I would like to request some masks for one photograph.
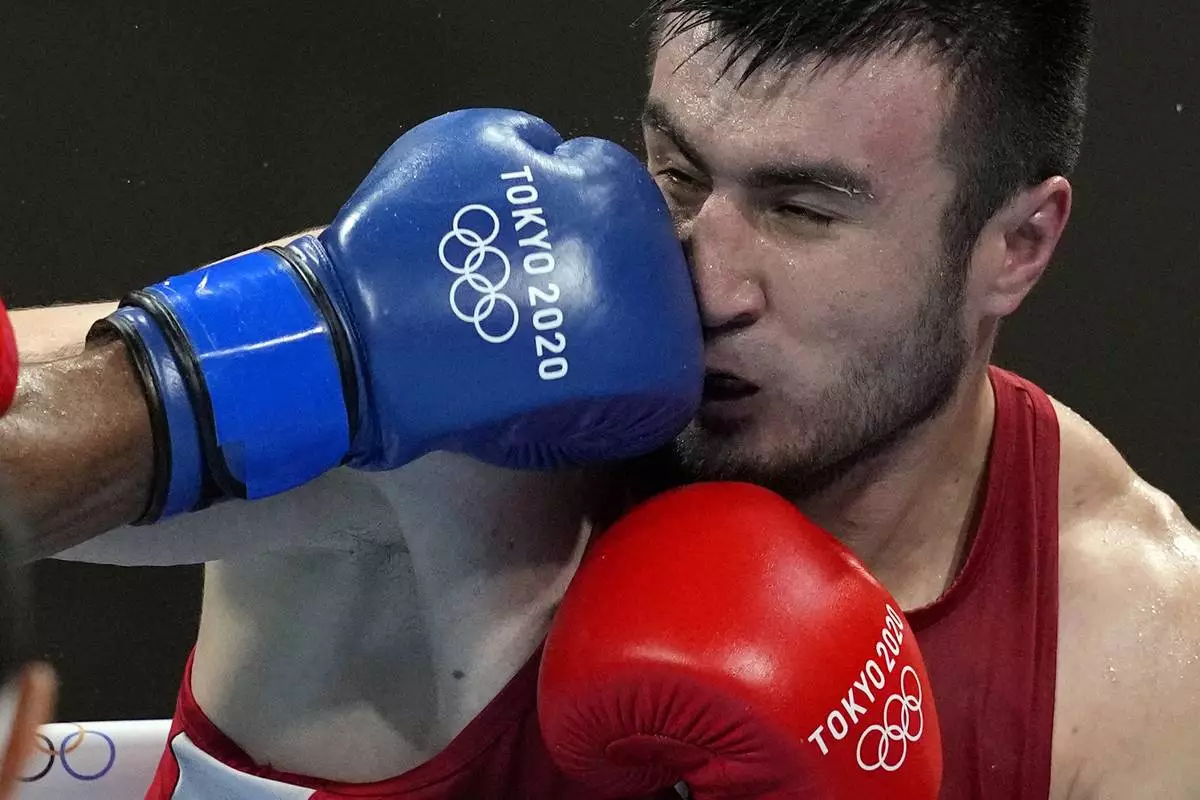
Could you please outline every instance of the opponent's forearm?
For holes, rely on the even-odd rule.
[[[146,504],[153,473],[153,442],[149,416],[141,385],[120,342],[96,346],[72,357],[23,367],[16,402],[9,414],[0,420],[0,469],[10,481],[16,502],[35,532],[24,559],[46,557],[137,518]]]
[[[16,310],[11,315],[23,368],[16,407],[0,425],[0,470],[8,473],[37,536],[28,557],[38,558],[56,554],[140,517],[146,506],[153,477],[154,444],[144,390],[122,343],[115,342],[84,351],[85,337],[94,323],[115,311],[116,303],[109,301]],[[268,244],[286,244],[297,233]]]
[[[86,334],[94,323],[112,313],[118,307],[115,300],[9,310],[22,364],[38,364],[78,355],[83,351]],[[267,242],[238,254],[242,255],[264,247],[285,245],[303,235],[319,235],[324,226],[309,229]]]
[[[113,312],[117,305],[115,301],[108,301],[15,310],[10,313],[21,361],[25,365],[38,364],[79,355],[83,351],[86,334],[94,322]]]

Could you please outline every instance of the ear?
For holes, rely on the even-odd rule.
[[[30,664],[24,668],[15,682],[19,696],[12,722],[11,734],[7,741],[7,747],[0,754],[0,800],[12,797],[26,763],[33,754],[36,741],[35,737],[38,726],[45,724],[51,719],[57,695],[57,678],[52,668],[44,664]]]
[[[984,251],[992,256],[984,266],[983,287],[985,314],[1001,318],[1014,312],[1043,275],[1055,250],[1067,223],[1072,205],[1072,187],[1066,178],[1060,176],[1049,179],[1034,187],[1023,190],[992,218],[980,240],[993,244]]]

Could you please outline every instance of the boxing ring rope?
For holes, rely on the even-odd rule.
[[[72,723],[57,723],[39,727],[37,749],[24,770],[21,785],[16,795],[19,800],[141,800],[149,785],[166,746],[171,720],[161,720]]]

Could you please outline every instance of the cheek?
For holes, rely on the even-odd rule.
[[[852,351],[859,345],[892,335],[907,323],[921,297],[913,259],[894,248],[863,241],[854,245],[832,242],[778,259],[778,269],[771,271],[766,290],[767,300],[781,327],[796,344],[835,344]]]

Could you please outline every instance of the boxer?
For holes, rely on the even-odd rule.
[[[414,695],[429,663],[461,685],[439,686],[438,704],[413,717],[361,722],[384,737],[369,758],[351,764],[320,735],[300,778],[284,754],[236,753],[237,725],[212,719],[245,688],[189,672],[152,796],[312,792],[315,798],[344,790],[313,779],[313,771],[354,776],[354,794],[374,796],[613,796],[616,785],[559,771],[541,740],[532,703],[538,664],[530,661],[511,682],[513,668],[529,658],[529,629],[551,611],[569,574],[557,561],[578,558],[582,529],[577,473],[538,478],[527,471],[632,457],[665,443],[694,415],[702,384],[699,320],[683,256],[662,197],[647,172],[616,146],[590,139],[564,143],[545,123],[517,112],[472,110],[433,119],[404,135],[383,157],[326,231],[231,258],[134,293],[91,332],[93,351],[119,340],[145,400],[153,448],[153,477],[139,521],[147,525],[231,501],[279,496],[343,463],[372,472],[401,468],[432,450],[458,450],[474,462],[433,459],[380,483],[394,494],[402,528],[437,534],[440,553],[418,535],[387,557],[395,574],[386,632],[369,633],[363,647],[385,647],[386,695]],[[840,784],[875,787],[895,796],[933,798],[941,771],[932,694],[910,634],[897,670],[881,673],[855,724],[890,738],[898,711],[888,697],[931,696],[888,757],[883,741],[864,731],[869,769],[846,763],[838,731],[815,740],[840,756],[797,772],[766,747],[755,780],[693,779],[697,788],[742,796],[768,788],[792,793],[835,782],[812,773],[874,773],[871,780],[841,779]],[[444,579],[491,562],[497,610],[511,617],[488,620],[473,658],[435,648],[462,648],[481,619],[460,620],[462,601],[444,601],[443,631],[403,631],[427,620],[396,618],[397,607],[425,605],[412,583],[424,573]],[[863,584],[864,632],[827,639],[827,652],[861,638],[844,669],[827,672],[833,692],[796,691],[809,713],[787,710],[797,720],[828,719],[826,706],[857,679],[883,624],[900,625],[894,602],[869,602],[881,592],[858,567],[843,567],[842,590],[854,578]],[[328,640],[302,617],[293,617],[320,648],[304,655],[294,630],[273,623],[292,664],[268,679],[291,689],[276,709],[320,714],[330,687],[301,676],[329,656]],[[479,512],[502,519],[505,557],[464,552],[459,524],[476,530]],[[820,553],[839,552],[827,535],[788,567],[797,582],[815,577]],[[352,770],[387,770],[421,755],[420,746],[441,751],[406,775],[379,780]],[[528,312],[534,329],[567,342],[573,367],[566,367],[563,347],[519,337]],[[293,599],[334,608],[354,589],[344,582],[324,594]],[[362,551],[359,570],[385,555],[345,538],[325,545]],[[678,782],[669,776],[621,796],[649,796]],[[225,646],[238,636],[225,627],[197,647]],[[814,607],[836,599],[839,585],[809,592]],[[468,677],[466,666],[487,656],[502,666]],[[242,524],[226,529],[260,548],[265,541]],[[209,585],[243,578],[214,566]],[[344,668],[333,663],[327,679],[345,686]],[[539,505],[521,495],[557,486]],[[241,612],[208,604],[206,619]],[[356,739],[352,718],[329,723]],[[386,725],[422,722],[430,727],[388,731]],[[518,565],[547,575],[503,574]],[[667,341],[646,349],[641,338],[665,336]],[[486,464],[527,470],[484,473]],[[406,516],[430,509],[442,519]],[[240,400],[249,393],[262,401],[256,408]],[[424,270],[432,254],[444,269]]]
[[[704,339],[705,389],[698,412],[669,449],[614,471],[593,467],[539,475],[434,452],[390,474],[338,468],[297,489],[253,502],[233,499],[153,525],[92,536],[143,515],[158,475],[146,388],[126,343],[97,341],[82,355],[25,370],[26,410],[0,424],[0,457],[13,464],[24,504],[45,524],[38,551],[72,556],[134,564],[210,560],[200,635],[180,700],[179,729],[155,796],[204,778],[257,775],[274,791],[376,781],[385,796],[447,796],[444,780],[484,751],[508,767],[480,795],[578,796],[577,776],[525,792],[548,754],[530,715],[540,644],[593,531],[627,510],[625,483],[737,479],[772,488],[841,540],[901,605],[928,669],[945,743],[942,797],[1023,798],[1114,796],[1191,797],[1200,785],[1195,762],[1200,554],[1196,531],[1171,500],[1144,482],[1097,431],[1038,387],[989,364],[1001,320],[1014,313],[1044,273],[1069,217],[1089,54],[1090,10],[1085,2],[912,3],[682,0],[657,7],[652,81],[643,123],[650,165],[688,254]],[[842,725],[829,716],[803,744],[818,751]],[[674,554],[647,547],[636,568],[669,564]],[[36,350],[38,311],[23,320]]]

